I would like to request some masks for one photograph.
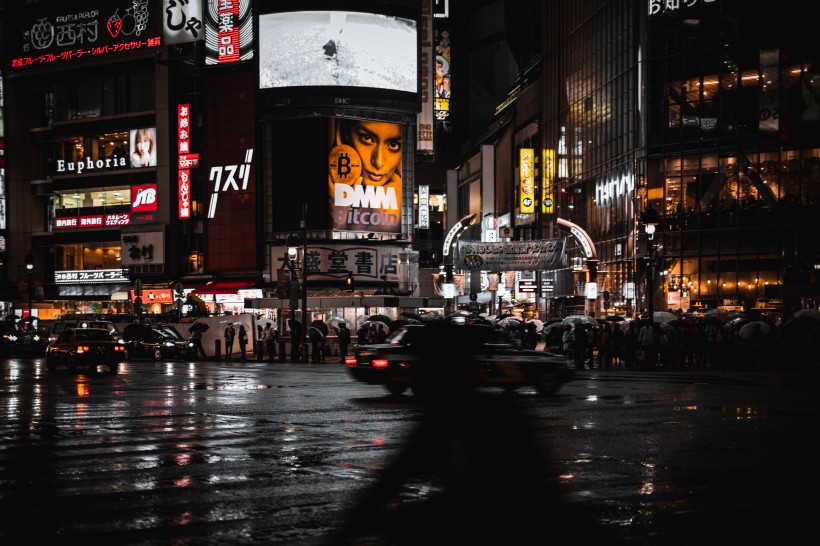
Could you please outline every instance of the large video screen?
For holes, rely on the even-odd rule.
[[[338,99],[343,96],[345,105],[382,105],[379,101],[393,101],[405,107],[417,108],[419,101],[419,46],[418,11],[404,8],[386,12],[395,4],[374,3],[379,9],[363,7],[371,4],[339,2],[328,9],[326,2],[316,9],[308,7],[263,13],[258,16],[258,86],[269,97],[280,97],[292,104],[317,103],[339,105]],[[357,9],[343,9],[343,5],[356,5]]]

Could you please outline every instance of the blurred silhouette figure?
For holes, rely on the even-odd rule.
[[[540,544],[565,535],[583,543],[589,535],[562,502],[556,477],[548,466],[549,459],[528,428],[525,416],[519,413],[509,396],[475,391],[469,385],[469,363],[463,348],[476,341],[469,339],[467,329],[443,320],[426,325],[417,346],[422,348],[422,360],[414,369],[414,392],[419,394],[425,412],[416,428],[405,439],[403,450],[381,472],[376,482],[362,491],[333,544],[359,544],[364,537],[386,539],[391,544],[510,544]],[[406,484],[432,484],[422,500],[407,500],[413,489],[405,489]]]

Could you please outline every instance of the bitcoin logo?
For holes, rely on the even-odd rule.
[[[357,183],[361,177],[362,169],[362,165],[361,160],[357,152],[352,147],[345,145],[337,145],[330,150],[329,157],[329,174],[330,178],[333,183],[343,183],[353,185]]]

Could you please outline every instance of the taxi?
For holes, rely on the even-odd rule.
[[[530,386],[543,396],[553,395],[558,392],[561,386],[572,379],[575,370],[567,367],[566,357],[546,352],[523,349],[501,329],[482,324],[465,324],[454,328],[464,328],[459,337],[470,341],[456,349],[467,365],[467,374],[470,385],[477,388],[497,387],[507,391]],[[423,330],[429,326],[422,324],[407,324],[397,330],[382,344],[359,345],[344,360],[351,378],[365,383],[384,386],[391,394],[400,395],[409,389],[417,396],[423,395],[423,386],[420,376],[421,363],[430,362],[434,365],[447,365],[435,357],[431,358],[431,348]]]

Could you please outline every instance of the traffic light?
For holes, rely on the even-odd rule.
[[[345,280],[345,284],[347,291],[352,292],[355,290],[354,285],[354,278],[352,274],[350,273],[349,272]]]

